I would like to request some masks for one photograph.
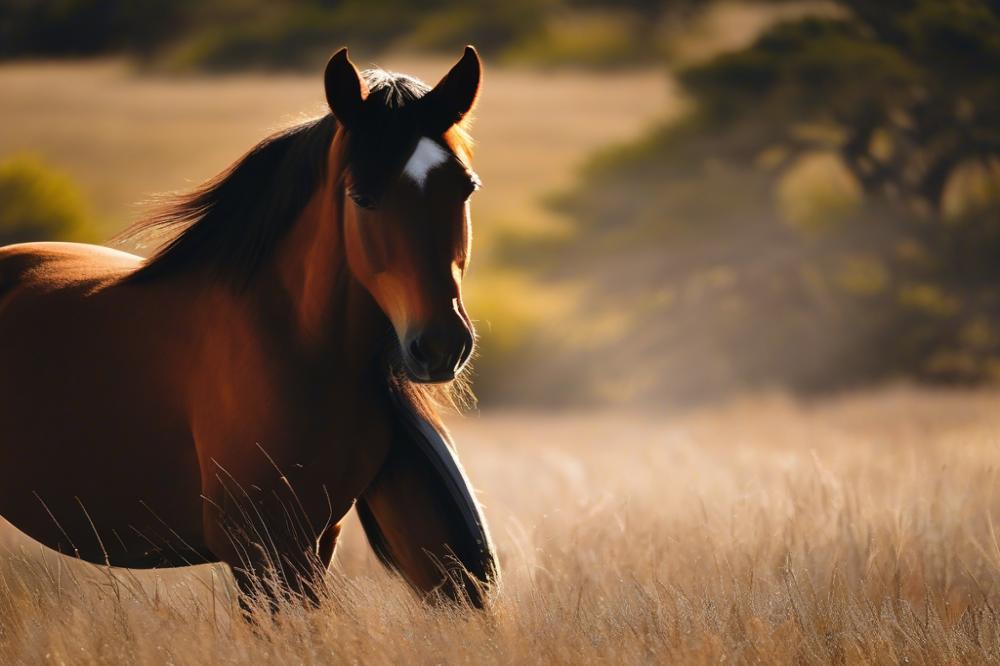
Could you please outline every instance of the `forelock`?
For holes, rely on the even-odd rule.
[[[401,173],[423,137],[415,103],[432,89],[416,77],[380,69],[367,69],[361,73],[369,90],[361,119],[350,133],[348,148],[348,162],[354,178],[355,186],[365,190],[368,195],[378,196],[394,177]],[[466,149],[472,144],[464,132],[459,131],[456,135]]]
[[[391,111],[400,109],[423,96],[430,91],[430,87],[420,80],[411,76],[379,69],[371,69],[363,71],[362,75],[369,89],[369,104]]]

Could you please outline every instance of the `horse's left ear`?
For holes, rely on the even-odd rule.
[[[452,126],[460,122],[475,106],[480,90],[482,75],[482,65],[476,49],[468,45],[461,59],[441,80],[437,85],[420,100],[420,109],[425,131],[430,135],[443,134]]]
[[[349,58],[347,48],[343,47],[331,57],[326,67],[324,76],[325,90],[329,107],[338,120],[345,128],[350,129],[356,122],[361,113],[362,105],[369,92],[364,80]]]

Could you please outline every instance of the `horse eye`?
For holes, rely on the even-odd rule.
[[[377,207],[377,202],[373,197],[360,193],[354,192],[350,192],[349,195],[353,202],[362,209],[372,210]]]

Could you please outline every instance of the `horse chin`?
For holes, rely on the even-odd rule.
[[[443,384],[454,380],[458,373],[454,370],[443,370],[434,372],[424,367],[410,359],[405,353],[402,360],[402,368],[408,380],[414,383],[421,384]]]
[[[420,384],[441,384],[453,381],[456,377],[456,373],[451,371],[437,374],[438,375],[430,375],[420,371],[417,371],[408,364],[406,366],[406,374],[410,381]]]

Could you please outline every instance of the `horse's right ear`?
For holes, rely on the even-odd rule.
[[[338,120],[345,128],[350,129],[358,119],[364,101],[368,94],[368,88],[357,69],[348,57],[348,49],[344,46],[334,54],[327,63],[324,76],[326,97],[329,107]]]
[[[463,56],[441,81],[419,101],[423,111],[424,130],[433,135],[442,133],[461,121],[475,106],[480,91],[482,76],[482,65],[476,50],[473,46],[466,46]]]

